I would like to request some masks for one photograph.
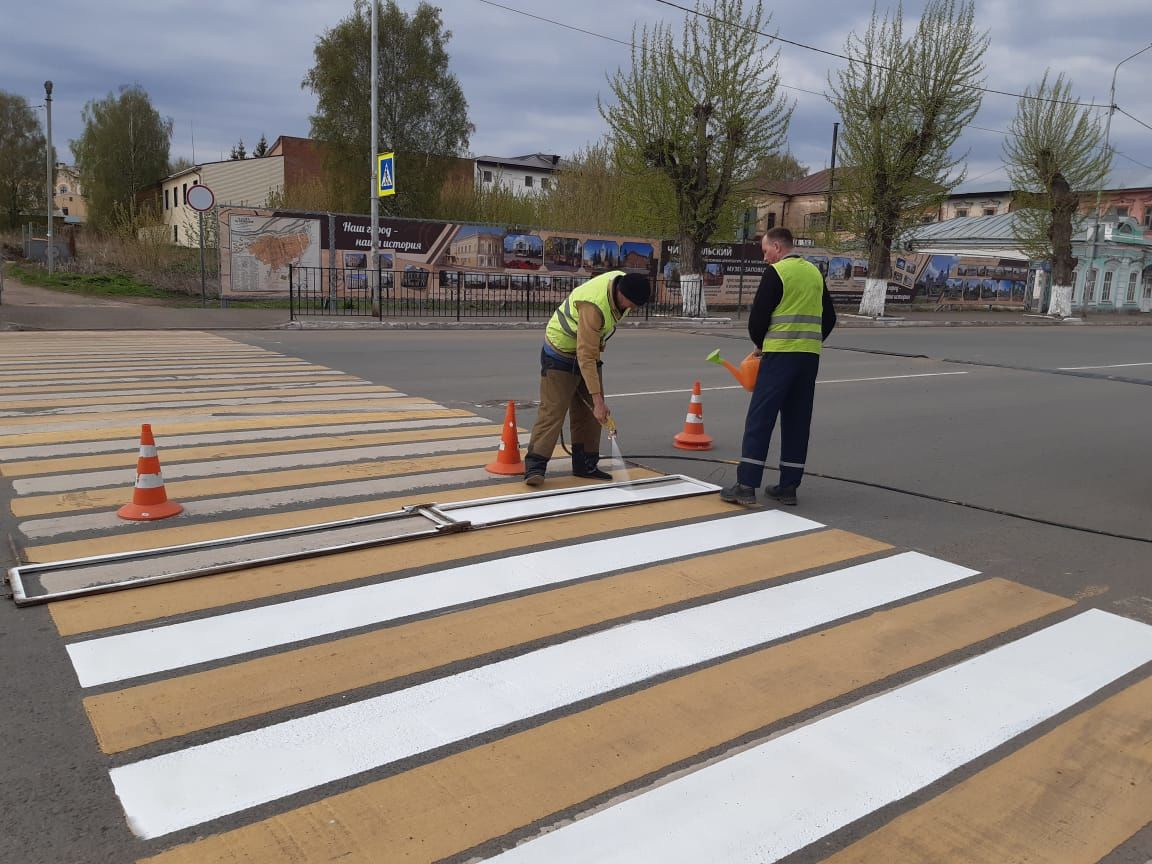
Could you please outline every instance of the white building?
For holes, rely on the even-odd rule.
[[[285,187],[285,157],[281,155],[207,163],[196,165],[168,177],[161,184],[160,211],[166,237],[170,242],[185,246],[198,246],[198,213],[185,203],[189,187],[200,184],[207,185],[213,192],[217,205],[228,204],[251,207],[267,206],[269,195]]]
[[[517,194],[537,194],[542,191],[547,191],[559,171],[560,157],[556,155],[536,153],[517,157],[505,157],[483,156],[475,159],[475,182],[478,189],[491,189],[497,185]]]

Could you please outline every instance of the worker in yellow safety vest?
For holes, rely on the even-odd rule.
[[[793,253],[793,237],[789,230],[781,227],[768,230],[761,240],[764,259],[770,265],[764,273],[749,314],[748,333],[761,353],[760,367],[747,413],[736,483],[720,492],[722,500],[750,507],[761,506],[756,496],[766,465],[766,459],[777,415],[781,421],[780,483],[765,489],[766,496],[780,503],[793,506],[804,473],[822,343],[836,326],[836,313],[822,273],[814,264]]]
[[[619,323],[633,310],[649,302],[650,282],[645,275],[614,270],[597,276],[577,286],[557,309],[548,323],[541,355],[540,404],[525,458],[525,483],[530,486],[541,486],[566,416],[570,418],[572,472],[574,476],[610,480],[612,476],[598,468],[601,429],[611,421],[603,393],[601,355]]]

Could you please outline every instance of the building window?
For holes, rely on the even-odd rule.
[[[997,211],[995,207],[984,207],[983,210],[983,216],[995,216]]]
[[[827,213],[822,211],[807,214],[806,219],[806,228],[816,230],[823,229],[827,223]]]
[[[549,178],[546,177],[541,179],[541,186],[543,190],[549,190],[551,187]]]
[[[1101,302],[1110,302],[1111,298],[1113,275],[1113,271],[1106,271],[1104,275],[1104,279],[1102,288],[1101,297]]]
[[[1138,275],[1136,272],[1132,272],[1129,277],[1128,290],[1127,288],[1126,301],[1128,303],[1134,303],[1136,300],[1136,292],[1138,279]]]
[[[182,184],[182,188],[181,203],[185,203],[187,199],[187,193],[188,183]]]
[[[69,210],[66,206],[62,208],[62,213],[65,217],[69,215]]]
[[[968,209],[964,208],[957,208],[954,212],[954,218],[964,218],[968,217],[969,213]]]
[[[776,212],[768,212],[766,219],[766,230],[770,230],[776,226],[777,216]]]
[[[492,181],[492,173],[488,170],[484,170],[482,177],[482,182],[488,183]]]
[[[526,175],[524,179],[524,183],[525,187],[532,187],[534,178],[530,175]]]
[[[1085,295],[1088,301],[1094,301],[1095,295],[1096,269],[1090,269],[1087,273],[1085,284]]]
[[[165,188],[164,193],[164,209],[167,210],[169,209],[169,190]]]
[[[1120,206],[1116,208],[1116,213],[1118,218],[1128,217],[1130,213],[1130,208],[1127,206]]]
[[[1152,228],[1152,206],[1145,206],[1144,211],[1143,225],[1147,228]]]
[[[68,193],[68,189],[67,185],[61,185],[59,188],[59,193],[62,194],[66,194]]]
[[[178,237],[178,225],[173,225],[173,240],[174,244],[179,242]]]

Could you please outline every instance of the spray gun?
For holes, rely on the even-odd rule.
[[[603,425],[606,430],[608,439],[615,441],[617,435],[617,426],[612,416],[608,415],[605,420]]]

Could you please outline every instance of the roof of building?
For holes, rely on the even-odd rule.
[[[490,164],[502,167],[513,167],[552,172],[558,170],[561,159],[559,155],[536,153],[513,157],[481,156],[475,159],[476,163]]]
[[[825,169],[796,180],[783,180],[769,181],[765,184],[764,191],[790,196],[813,194],[825,194],[829,191],[832,169]]]

